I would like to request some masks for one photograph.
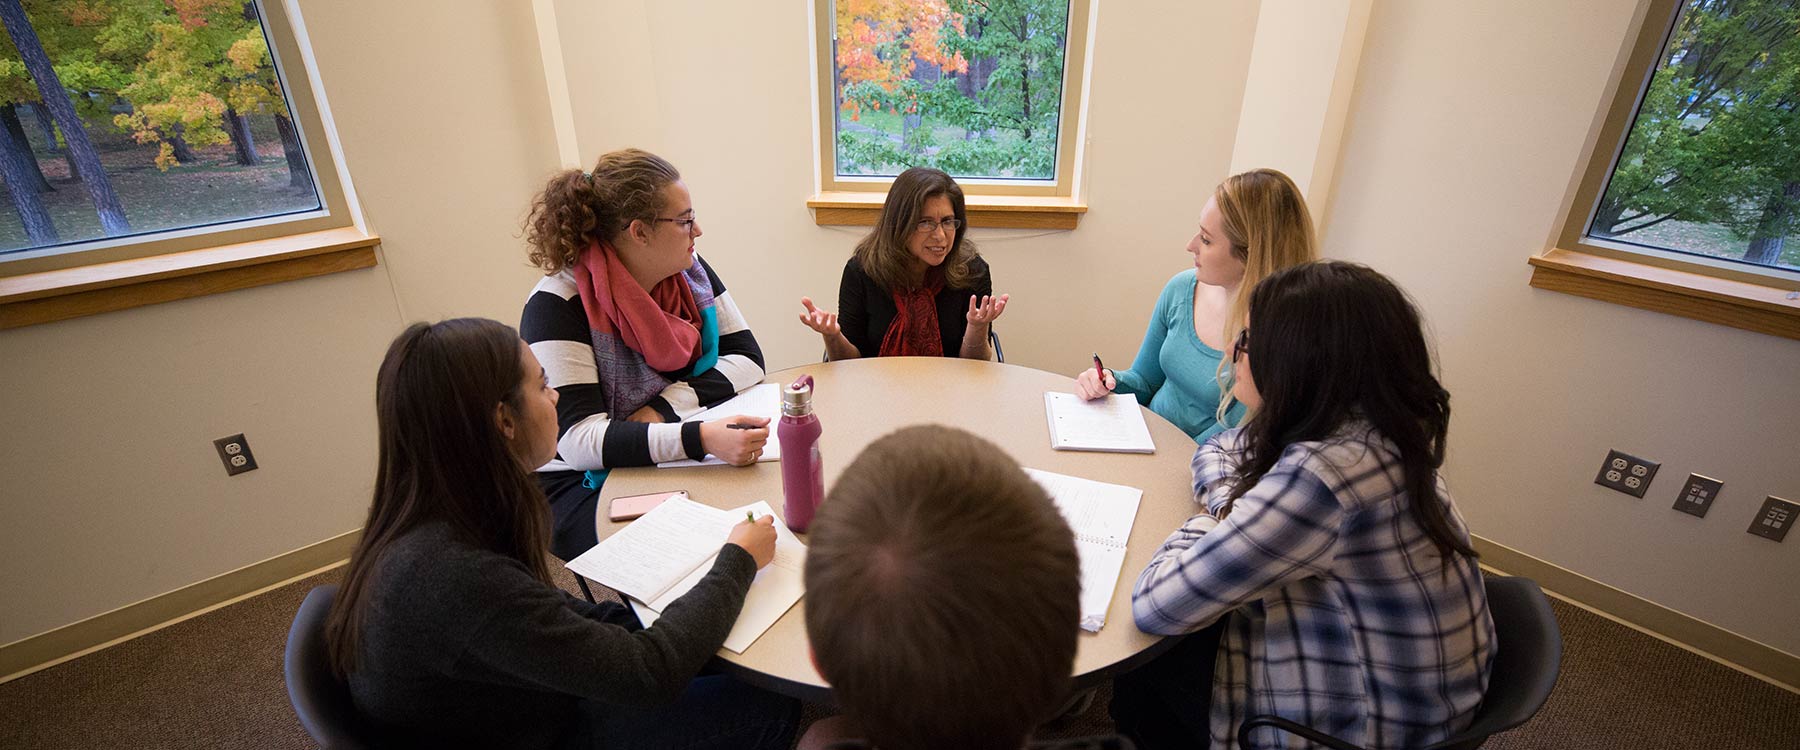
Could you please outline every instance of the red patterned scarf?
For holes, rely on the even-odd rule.
[[[879,356],[943,356],[943,345],[934,298],[945,286],[943,271],[935,267],[927,270],[923,285],[911,290],[896,290],[892,292],[897,312],[894,320],[885,333],[879,348]]]
[[[690,285],[683,274],[677,273],[663,280],[646,293],[632,277],[610,244],[594,241],[582,254],[572,269],[590,328],[595,333],[618,336],[630,349],[642,355],[649,366],[661,372],[680,371],[692,365],[699,354],[701,314]]]

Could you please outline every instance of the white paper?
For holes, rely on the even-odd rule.
[[[734,522],[731,513],[678,496],[672,497],[565,565],[571,571],[632,597],[655,599],[691,573],[696,566],[717,553]]]
[[[780,457],[779,442],[774,439],[774,428],[780,417],[780,397],[782,386],[778,384],[766,383],[754,386],[715,406],[682,420],[684,422],[701,422],[741,415],[770,418],[770,438],[757,462],[777,461]],[[703,460],[681,459],[658,463],[658,468],[669,468],[691,466],[728,465],[724,461],[709,454]]]
[[[1081,564],[1081,627],[1096,632],[1104,625],[1107,610],[1115,592],[1127,549],[1130,533],[1143,492],[1136,488],[1027,468],[1026,473],[1046,490],[1074,533]]]
[[[1154,453],[1155,447],[1137,402],[1133,396],[1113,393],[1103,398],[1089,401],[1070,393],[1046,392],[1045,397],[1052,447],[1058,450],[1083,450],[1115,452]]]
[[[740,654],[746,650],[803,596],[804,590],[803,571],[807,547],[777,517],[775,521],[777,539],[775,556],[770,564],[759,570],[746,597],[742,610],[724,644],[725,648]],[[710,571],[716,559],[716,553],[695,569],[692,573],[649,604],[635,598],[629,599],[629,603],[645,627],[652,625],[666,608],[690,590]],[[775,514],[767,502],[761,501],[729,512],[735,519],[747,511],[754,511],[758,517]]]

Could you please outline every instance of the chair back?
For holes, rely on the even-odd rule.
[[[286,686],[290,700],[301,723],[311,737],[329,750],[358,750],[372,746],[365,727],[355,711],[348,688],[331,670],[324,633],[324,624],[338,588],[337,584],[328,584],[311,589],[297,612],[287,640],[284,661]]]
[[[1486,694],[1470,726],[1462,732],[1432,746],[1430,750],[1472,750],[1480,746],[1487,737],[1519,726],[1529,721],[1547,700],[1559,676],[1562,645],[1559,627],[1544,593],[1534,581],[1520,577],[1488,576],[1486,580],[1486,590],[1496,635],[1496,650]]]

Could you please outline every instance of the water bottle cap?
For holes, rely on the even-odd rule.
[[[810,375],[804,375],[784,388],[782,394],[782,412],[784,416],[804,416],[812,413],[812,397],[813,381]]]

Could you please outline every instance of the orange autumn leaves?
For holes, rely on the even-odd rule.
[[[950,9],[944,0],[839,0],[836,17],[837,63],[840,86],[847,87],[863,83],[873,83],[892,93],[913,74],[916,60],[924,61],[948,72],[967,72],[968,63],[962,53],[945,51],[940,32],[946,25],[963,32],[964,17]],[[894,113],[916,113],[918,104],[916,97],[908,96],[892,105]],[[857,121],[865,103],[846,98],[841,105]]]

